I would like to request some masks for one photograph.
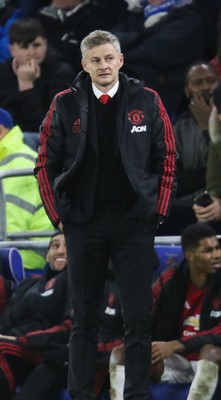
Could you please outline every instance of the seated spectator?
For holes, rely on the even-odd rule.
[[[217,51],[215,56],[210,62],[216,69],[219,76],[220,81],[221,79],[221,12],[219,15],[217,27]]]
[[[109,29],[113,24],[111,15],[106,8],[101,6],[95,2],[90,0],[52,0],[50,5],[39,10],[36,17],[44,27],[49,44],[58,50],[62,54],[65,61],[71,65],[74,71],[79,72],[81,69],[81,63],[80,42],[85,36],[95,29]]]
[[[13,117],[16,124],[20,126],[23,131],[27,131],[38,132],[41,123],[55,94],[60,91],[66,89],[68,83],[72,82],[74,74],[69,65],[63,62],[58,54],[55,50],[48,47],[44,30],[39,21],[32,19],[23,19],[13,23],[10,28],[9,34],[11,58],[10,58],[0,65],[0,106],[9,110]]]
[[[98,353],[96,369],[95,384],[94,390],[96,398],[99,398],[104,390],[109,391],[109,359],[112,349],[122,343],[123,331],[123,325],[121,308],[120,304],[117,284],[112,271],[106,281],[103,306],[101,312],[100,328],[98,334]],[[48,395],[53,399],[61,388],[67,387],[68,371],[68,346],[62,346],[53,352],[44,352],[44,357],[45,363],[37,366],[27,379],[19,392],[12,400],[45,400]],[[40,384],[36,386],[36,382],[40,382]],[[33,391],[33,386],[36,389]]]
[[[9,42],[9,29],[12,23],[17,20],[21,18],[21,10],[12,5],[7,1],[9,0],[1,0],[0,3],[0,63],[1,63],[6,59],[10,57]]]
[[[195,212],[198,221],[205,222],[211,224],[217,231],[219,234],[221,231],[221,166],[221,84],[219,84],[215,90],[213,94],[214,102],[214,106],[210,117],[209,124],[210,143],[208,159],[207,165],[206,182],[206,189],[210,196],[212,200],[212,204],[203,207],[198,205],[194,205],[193,208]]]
[[[203,61],[199,61],[188,68],[186,75],[186,83],[184,89],[188,104],[189,110],[185,112],[181,115],[173,126],[176,142],[178,155],[177,168],[177,181],[178,185],[174,200],[173,200],[170,214],[168,219],[159,231],[159,235],[180,235],[184,228],[190,224],[196,222],[195,214],[192,208],[194,198],[200,193],[205,190],[206,180],[206,169],[209,145],[209,141],[208,124],[213,102],[212,95],[214,89],[218,83],[218,76],[216,70],[207,62]]]
[[[2,232],[5,234],[12,232],[22,232],[26,234],[33,231],[52,231],[53,228],[44,210],[40,196],[37,182],[33,175],[28,176],[18,176],[5,178],[2,183],[3,189],[5,196],[5,204],[6,232]],[[19,126],[15,125],[11,116],[5,109],[0,108],[0,171],[15,170],[25,168],[34,168],[37,153],[28,146],[23,143],[23,134]],[[23,262],[24,268],[29,269],[44,268],[45,259],[41,251],[25,250],[21,250],[21,254]],[[4,211],[3,205],[1,203],[1,210]]]
[[[204,38],[203,33],[203,19],[200,11],[200,7],[191,0],[176,0],[172,1],[162,0],[155,0],[145,1],[141,3],[140,0],[125,0],[129,5],[128,13],[117,26],[114,27],[110,30],[119,37],[122,45],[122,51],[125,57],[125,67],[129,68],[130,74],[143,79],[147,85],[158,92],[167,110],[171,117],[176,113],[182,99],[185,70],[189,64],[203,57]],[[140,4],[144,4],[143,8],[143,12],[139,12]]]
[[[0,391],[2,400],[9,400],[15,393],[15,389],[18,384],[21,385],[36,365],[41,364],[44,360],[44,351],[49,358],[50,351],[53,351],[60,346],[68,343],[72,323],[68,297],[67,263],[66,252],[66,248],[64,236],[59,230],[51,238],[46,259],[49,266],[45,273],[42,277],[35,277],[25,278],[19,285],[11,297],[8,307],[0,320]]]
[[[191,225],[184,230],[181,237],[181,244],[186,257],[179,267],[166,269],[160,276],[153,287],[152,330],[152,371],[151,380],[173,383],[191,383],[187,400],[211,400],[216,388],[221,362],[221,262],[220,246],[214,230],[205,224],[201,223]],[[124,353],[123,346],[113,349],[110,360],[111,378],[111,388],[116,389],[115,394],[121,395],[124,385],[117,385],[117,372],[120,365],[120,371],[123,376]],[[116,399],[113,389],[111,400]]]

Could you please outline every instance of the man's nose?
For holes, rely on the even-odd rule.
[[[60,246],[58,249],[58,253],[63,255],[66,256],[66,246]]]
[[[105,60],[101,60],[100,63],[100,68],[103,69],[107,68],[108,66],[107,62]]]

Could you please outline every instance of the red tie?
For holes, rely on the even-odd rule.
[[[104,94],[102,95],[101,95],[99,99],[104,105],[107,104],[108,100],[109,102],[110,96],[108,94]]]

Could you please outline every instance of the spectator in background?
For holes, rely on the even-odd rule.
[[[15,393],[15,389],[17,385],[21,385],[36,365],[41,364],[44,360],[44,351],[48,357],[51,350],[52,352],[62,344],[66,345],[69,341],[70,331],[72,323],[68,295],[67,267],[66,248],[64,236],[60,231],[56,231],[50,241],[46,259],[48,263],[48,267],[45,273],[42,277],[35,277],[25,278],[19,285],[11,297],[8,307],[0,320],[0,391],[2,400],[9,400]]]
[[[210,195],[213,203],[205,207],[194,205],[193,209],[195,211],[197,220],[202,222],[206,222],[213,225],[212,226],[216,229],[218,233],[221,233],[221,84],[219,84],[214,91],[213,95],[214,101],[214,106],[212,112],[210,116],[209,125],[210,143],[208,159],[207,165],[206,182],[206,190]]]
[[[74,74],[69,65],[63,62],[57,52],[48,46],[44,30],[39,21],[32,19],[23,19],[13,23],[10,28],[9,36],[10,42],[10,50],[12,57],[5,61],[0,67],[0,106],[9,110],[13,117],[16,124],[20,126],[23,131],[29,131],[38,132],[40,123],[41,123],[55,94],[60,91],[67,88],[67,84],[71,82]]]
[[[99,5],[99,7],[105,9],[105,10],[111,17],[111,19],[113,26],[123,19],[126,12],[127,5],[126,1],[122,0],[111,0],[111,3],[110,0],[96,0],[96,1]]]
[[[217,51],[217,26],[219,15],[221,12],[221,4],[220,0],[194,0],[195,3],[199,5],[199,10],[203,18],[204,24],[204,59],[208,60],[208,61],[212,59],[215,55]]]
[[[215,67],[219,76],[220,81],[221,79],[221,12],[219,15],[217,26],[217,49],[215,57],[209,62]]]
[[[14,232],[22,232],[27,233],[31,231],[52,231],[52,226],[44,210],[39,193],[38,185],[35,178],[32,176],[9,177],[4,179],[2,184],[5,195],[6,219],[6,229],[7,233]],[[25,168],[34,168],[37,153],[28,146],[23,143],[23,134],[19,126],[14,125],[11,115],[4,109],[0,108],[0,171],[15,170]],[[45,261],[44,257],[41,251],[25,250],[20,250],[24,266],[27,269],[43,268]],[[1,203],[1,210],[3,211],[3,206]]]
[[[181,242],[185,257],[184,261],[178,267],[166,269],[160,276],[153,287],[152,328],[152,367],[151,380],[173,383],[191,383],[187,400],[211,400],[217,385],[221,363],[221,255],[220,246],[214,230],[202,223],[189,225],[182,233]],[[111,380],[111,388],[117,389],[119,396],[122,391],[122,384],[118,385],[117,366],[124,364],[123,355],[123,346],[113,349],[110,360]],[[114,391],[111,391],[111,400],[115,400]],[[119,370],[125,374],[121,367]]]
[[[10,4],[9,1],[5,0],[0,0],[0,63],[1,63],[6,59],[10,57],[9,42],[9,29],[12,23],[17,20],[21,18],[21,10]]]
[[[95,29],[109,29],[113,24],[111,15],[106,8],[101,6],[94,1],[90,0],[52,0],[49,6],[43,8],[37,13],[36,17],[44,27],[49,44],[58,50],[62,54],[65,61],[69,63],[75,71],[79,72],[81,69],[81,64],[80,43],[83,37]]]
[[[184,228],[190,224],[196,222],[195,214],[192,207],[194,198],[200,193],[205,190],[206,182],[206,170],[209,145],[209,136],[208,129],[209,117],[212,109],[213,101],[212,97],[213,91],[219,82],[217,73],[213,66],[204,61],[200,61],[188,67],[186,74],[186,83],[184,89],[188,104],[189,110],[185,112],[181,115],[173,126],[179,158],[177,164],[177,181],[178,185],[176,194],[173,200],[170,214],[168,219],[165,223],[159,230],[159,235],[180,235]]]
[[[40,8],[50,3],[50,0],[12,0],[12,3],[14,3],[20,7],[21,9],[22,17],[25,18],[30,18],[28,17],[34,18],[36,14],[39,9]]]
[[[200,7],[191,0],[176,0],[172,1],[160,0],[156,0],[144,1],[143,11],[140,10],[141,1],[137,0],[126,0],[129,6],[128,13],[117,26],[110,30],[118,36],[122,44],[122,48],[125,58],[125,66],[129,68],[130,74],[144,80],[147,85],[159,93],[168,112],[173,119],[176,115],[182,99],[185,74],[185,70],[189,64],[203,57],[203,27],[204,22],[200,11]]]

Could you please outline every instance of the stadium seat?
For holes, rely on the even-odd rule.
[[[0,257],[1,271],[5,278],[11,281],[16,284],[17,284],[25,277],[25,273],[24,270],[21,256],[19,252],[16,247],[12,247],[10,248],[1,248],[0,251]]]
[[[170,267],[178,266],[180,262],[184,259],[184,256],[181,245],[163,245],[157,244],[154,246],[159,260],[159,265],[156,271],[158,275],[159,274],[165,269],[165,268]]]

